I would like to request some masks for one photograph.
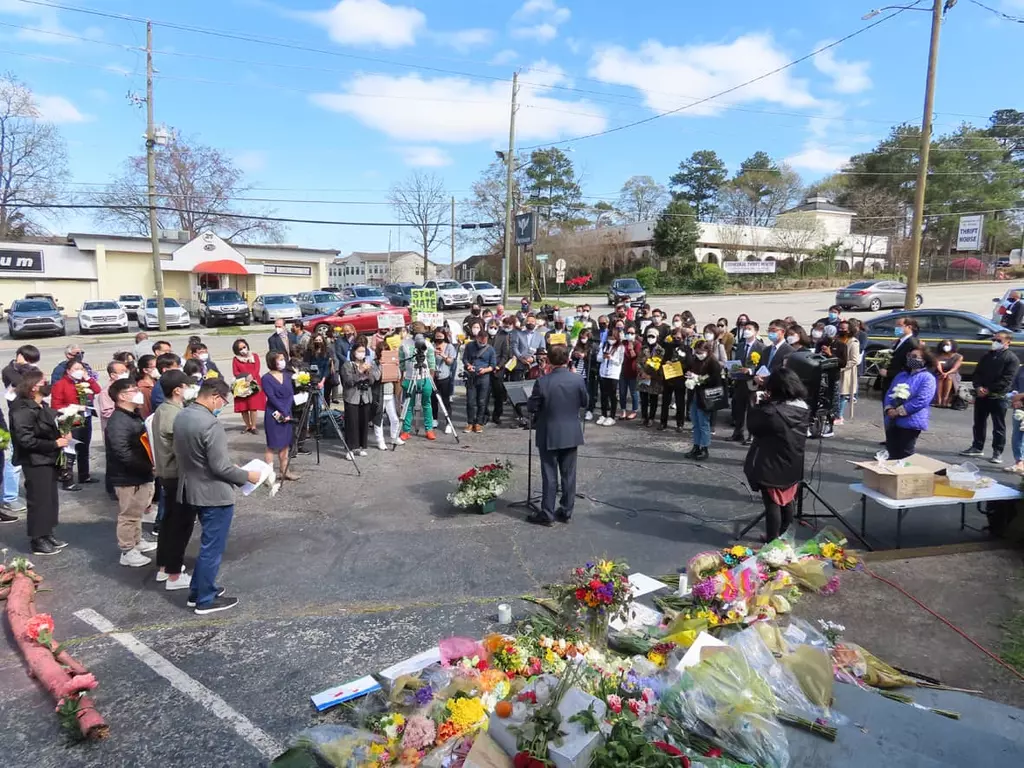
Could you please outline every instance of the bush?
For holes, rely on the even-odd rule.
[[[688,278],[685,282],[685,288],[690,291],[715,293],[720,292],[724,289],[728,281],[728,276],[724,269],[715,265],[698,263],[693,265],[689,272]]]
[[[645,290],[651,290],[658,287],[660,281],[661,273],[656,269],[652,267],[644,267],[636,272],[635,276],[637,280]]]

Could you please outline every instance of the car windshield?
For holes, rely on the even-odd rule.
[[[867,289],[875,285],[877,281],[862,281],[850,285],[844,290],[862,290]]]
[[[363,298],[382,297],[383,293],[379,289],[371,287],[358,287],[353,289],[353,293],[358,297]]]
[[[332,293],[320,293],[315,295],[314,300],[319,303],[332,302],[336,302],[341,300],[336,294]]]
[[[23,300],[15,303],[14,311],[34,312],[45,311],[51,311],[55,309],[54,305],[50,301],[42,300]]]
[[[616,282],[616,289],[624,291],[642,291],[642,288],[637,280],[620,280]]]
[[[116,310],[120,309],[117,303],[110,301],[93,301],[87,302],[83,305],[83,310]]]
[[[462,286],[454,280],[448,280],[446,281],[439,281],[437,285],[438,289],[445,290],[457,290],[462,289]]]
[[[264,299],[264,304],[268,305],[277,304],[290,304],[294,303],[293,299],[289,296],[280,295],[276,296],[266,296]]]
[[[119,301],[125,301],[142,302],[142,295],[134,295],[124,294],[119,296]]]
[[[496,288],[491,283],[487,282],[477,282],[472,284],[475,289],[480,290],[489,290]]]
[[[218,291],[210,291],[207,295],[207,303],[239,303],[243,301],[242,297],[237,291],[229,290],[220,290]]]
[[[176,299],[170,298],[164,298],[164,308],[179,308],[180,306]],[[146,301],[146,308],[157,308],[157,299],[151,298]]]

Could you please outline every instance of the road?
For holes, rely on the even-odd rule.
[[[669,315],[689,309],[701,324],[714,321],[723,316],[732,321],[741,313],[747,313],[764,326],[772,319],[792,315],[805,324],[823,316],[834,299],[835,290],[822,290],[716,296],[653,296],[652,305],[662,309]],[[90,361],[106,361],[117,351],[132,348],[137,327],[133,324],[130,334],[79,335],[70,332],[77,329],[77,319],[69,318],[69,336],[11,340],[6,333],[0,341],[0,356],[12,352],[23,343],[31,343],[42,349],[47,360],[53,356],[47,350],[59,350],[72,341],[83,344]],[[989,317],[993,308],[992,298],[1004,294],[1007,282],[925,286],[921,291],[925,307],[943,307],[973,311]],[[263,346],[255,339],[265,339],[271,333],[271,326],[255,323],[236,335],[233,331],[220,336],[216,331],[195,326],[189,331],[175,330],[164,334],[180,352],[184,349],[186,337],[191,334],[201,335],[215,360],[227,360],[231,354],[231,344],[240,335],[245,337],[259,349]],[[607,301],[603,295],[572,296],[571,302],[589,301],[597,314],[607,311]],[[859,311],[849,314],[865,320],[892,310],[877,312]],[[447,314],[451,318],[461,320],[466,314],[465,309]],[[151,330],[150,337],[155,339],[162,335]]]

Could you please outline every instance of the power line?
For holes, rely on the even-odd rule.
[[[1024,17],[1015,16],[1004,12],[998,9],[989,6],[977,0],[968,0],[973,4],[1005,20],[1020,24],[1024,24]]]

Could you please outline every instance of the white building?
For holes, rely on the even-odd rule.
[[[356,284],[382,285],[401,282],[421,284],[428,280],[437,278],[437,266],[432,262],[428,262],[427,275],[423,274],[423,255],[413,251],[394,251],[392,252],[354,252],[348,256],[334,260],[328,267],[328,283],[331,287],[338,288]]]

